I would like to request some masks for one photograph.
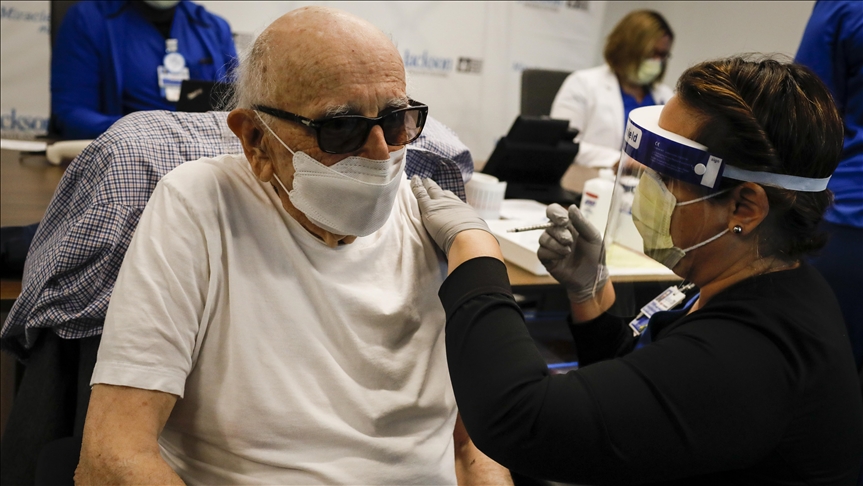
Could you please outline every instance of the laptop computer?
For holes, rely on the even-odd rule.
[[[179,101],[177,101],[176,110],[180,112],[204,112],[224,109],[225,103],[233,93],[233,84],[202,80],[184,80],[181,85]]]

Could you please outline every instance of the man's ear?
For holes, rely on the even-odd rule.
[[[734,206],[730,223],[732,226],[741,226],[743,235],[751,233],[762,223],[769,213],[769,202],[766,194],[762,186],[751,182],[745,182],[732,189],[732,199]]]
[[[263,144],[264,132],[260,127],[252,110],[238,108],[229,113],[227,119],[228,126],[241,141],[245,155],[256,177],[263,182],[269,182],[273,174],[273,160]]]

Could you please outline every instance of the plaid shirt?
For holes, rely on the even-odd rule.
[[[101,334],[110,296],[125,254],[143,210],[159,179],[182,162],[229,153],[242,153],[241,143],[227,127],[225,112],[193,113],[176,113],[164,111],[150,111],[130,114],[119,121],[87,147],[67,168],[34,238],[27,256],[21,292],[0,332],[0,347],[24,360],[42,329],[50,328],[63,339],[77,339]],[[435,179],[444,189],[451,190],[464,200],[464,183],[473,172],[473,160],[467,148],[449,128],[429,117],[421,137],[407,148],[406,174]]]

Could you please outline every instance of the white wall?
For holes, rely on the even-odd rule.
[[[49,33],[50,4],[48,0],[22,1],[9,1],[3,0],[0,4],[0,66],[0,134],[5,138],[31,138],[46,133],[49,115],[49,66],[50,62]]]
[[[793,57],[815,1],[597,1],[589,2],[590,17],[566,15],[565,1],[532,2],[534,8],[524,8],[529,2],[430,2],[235,2],[200,0],[208,9],[225,17],[236,31],[254,37],[270,22],[285,12],[306,4],[323,3],[347,10],[368,20],[392,35],[398,45],[430,46],[437,55],[455,57],[466,55],[482,59],[485,65],[482,75],[454,82],[455,74],[430,76],[425,73],[410,74],[410,88],[413,95],[431,105],[433,115],[457,131],[479,161],[487,158],[497,137],[505,133],[518,111],[521,69],[528,67],[574,70],[601,63],[604,40],[617,22],[629,11],[644,8],[657,10],[667,18],[676,35],[665,83],[672,85],[683,70],[702,60],[747,52],[781,53]],[[580,23],[587,17],[593,24]]]
[[[675,40],[665,80],[666,84],[673,86],[680,74],[688,67],[701,61],[741,53],[756,52],[785,54],[793,58],[814,4],[814,0],[796,1],[616,1],[608,3],[601,29],[601,44],[619,20],[630,11],[640,9],[654,9],[666,18],[675,34]],[[600,46],[595,58],[597,64],[603,62]]]
[[[463,57],[481,61],[481,71],[464,72],[451,65],[446,71],[408,67],[410,94],[431,105],[431,114],[454,129],[473,152],[476,160],[486,160],[497,138],[505,134],[518,112],[521,69],[532,67],[572,70],[599,64],[605,37],[621,17],[633,9],[652,8],[664,14],[677,34],[666,82],[671,85],[685,68],[704,59],[751,51],[795,53],[814,1],[586,1],[562,0],[466,2],[430,1],[387,2],[381,1],[316,2],[286,1],[276,2],[199,0],[205,7],[227,19],[236,33],[245,34],[237,40],[245,44],[281,14],[303,5],[327,3],[365,18],[392,35],[404,57],[405,51],[457,62]],[[44,125],[48,108],[47,23],[43,14],[30,17],[40,21],[21,23],[28,31],[19,35],[7,18],[6,12],[32,6],[35,14],[47,10],[47,0],[24,2],[3,0],[2,112],[5,131],[20,124],[22,114]],[[17,119],[12,123],[10,103],[18,100],[28,105],[15,106]]]
[[[477,160],[485,160],[490,154],[497,139],[506,133],[519,111],[521,71],[527,67],[573,70],[590,66],[599,41],[599,29],[607,2],[550,0],[505,2],[418,1],[312,2],[304,1],[268,2],[199,0],[207,9],[224,17],[236,32],[247,35],[244,40],[256,37],[264,27],[283,13],[308,4],[324,4],[345,10],[369,21],[391,36],[402,54],[408,74],[408,95],[430,105],[430,114],[457,132]]]

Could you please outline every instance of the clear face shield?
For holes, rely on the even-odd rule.
[[[603,251],[610,278],[615,282],[616,302],[610,313],[633,316],[643,310],[640,306],[655,296],[664,294],[668,300],[655,310],[667,310],[661,306],[675,306],[684,300],[683,292],[668,297],[669,285],[691,289],[685,281],[699,261],[708,258],[723,258],[711,250],[711,245],[720,238],[735,237],[729,221],[732,209],[728,198],[735,184],[722,184],[723,180],[748,181],[794,190],[819,191],[826,189],[829,178],[816,179],[744,170],[728,164],[699,143],[658,126],[664,106],[650,106],[632,110],[626,125],[620,160],[614,180],[610,203],[604,227],[597,227],[603,234]],[[668,120],[673,126],[687,126],[679,120]]]
[[[626,127],[620,160],[612,182],[607,214],[593,214],[592,208],[582,200],[582,212],[603,234],[602,250],[611,280],[615,282],[616,302],[610,312],[619,315],[633,315],[639,312],[637,304],[653,297],[685,278],[686,265],[679,262],[689,253],[723,236],[727,230],[727,223],[714,216],[708,200],[726,193],[718,188],[724,166],[722,159],[709,154],[703,145],[659,127],[657,122],[664,106],[650,106],[631,111]],[[585,195],[589,201],[590,191],[585,189]]]
[[[708,200],[728,192],[719,188],[724,165],[722,159],[711,154],[701,144],[659,127],[658,120],[664,106],[652,106],[633,110],[628,120],[604,234],[605,248],[616,245],[645,254],[670,270],[674,269],[685,254],[705,244],[725,228],[724,222],[713,221],[709,216],[712,212]]]

